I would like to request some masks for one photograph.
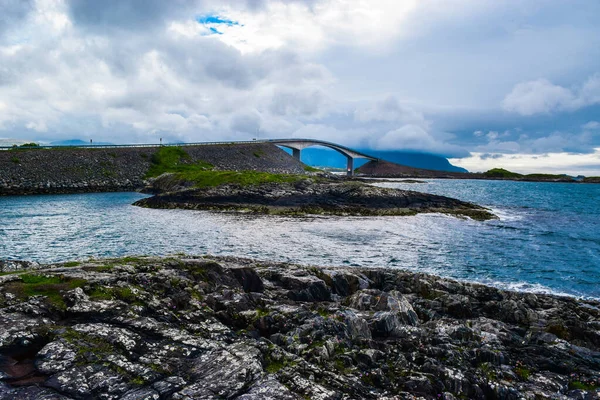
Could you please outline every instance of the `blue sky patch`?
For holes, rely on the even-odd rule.
[[[212,34],[221,35],[224,33],[220,31],[219,32],[218,27],[223,25],[228,26],[236,26],[241,25],[237,22],[217,15],[210,14],[206,15],[196,18],[197,22],[207,27],[210,31],[209,35]]]
[[[196,18],[198,22],[204,25],[218,25],[235,26],[239,25],[239,23],[225,18],[223,18],[217,15],[207,15]]]

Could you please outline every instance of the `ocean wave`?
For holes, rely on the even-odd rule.
[[[491,212],[497,216],[498,216],[501,221],[516,221],[521,220],[525,218],[525,215],[521,214],[517,212],[513,209],[507,209],[491,207],[487,207],[491,210]]]

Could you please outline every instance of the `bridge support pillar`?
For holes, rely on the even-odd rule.
[[[347,157],[347,174],[348,176],[352,176],[354,173],[354,169],[353,164],[354,159],[351,157]]]
[[[301,151],[300,149],[293,148],[292,150],[292,154],[295,159],[299,161],[300,161]]]

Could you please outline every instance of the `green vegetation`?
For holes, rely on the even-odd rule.
[[[597,177],[595,176],[591,177],[585,177],[583,180],[583,182],[588,183],[600,183],[600,176]]]
[[[68,268],[72,267],[76,267],[80,265],[80,262],[76,261],[71,261],[63,264],[64,267],[68,267]]]
[[[500,168],[495,168],[487,171],[482,174],[486,176],[486,177],[503,178],[520,178],[524,176],[521,174],[516,173]]]
[[[15,156],[14,156],[12,157],[11,158],[11,162],[16,163],[14,164],[19,164],[20,162],[19,158]]]
[[[193,182],[196,187],[213,187],[226,184],[237,184],[242,186],[257,185],[267,183],[293,183],[307,178],[301,175],[281,174],[253,171],[215,171],[199,170],[197,171],[189,171],[177,173],[177,177],[185,181]]]
[[[579,381],[571,381],[569,384],[569,389],[574,390],[579,390],[592,391],[599,387],[593,382],[587,383]]]
[[[202,161],[192,162],[188,154],[181,147],[162,147],[151,157],[151,166],[146,177],[155,177],[167,172],[171,173],[175,173],[177,179],[194,183],[196,187],[213,187],[225,184],[236,184],[244,186],[275,182],[278,183],[292,183],[307,178],[302,175],[281,174],[253,171],[213,171],[214,165]],[[263,153],[256,152],[255,156],[259,157]]]
[[[525,175],[513,172],[500,168],[494,168],[483,173],[484,176],[492,178],[518,179],[531,180],[567,180],[571,179],[568,175],[560,174],[540,174],[542,173],[527,174]]]
[[[12,147],[13,150],[23,149],[32,148],[36,148],[40,147],[40,145],[36,143],[32,142],[30,143],[26,143],[19,146],[15,144]]]
[[[528,380],[531,374],[531,372],[521,361],[517,361],[516,364],[515,369],[515,373],[523,380]]]
[[[144,304],[138,300],[136,295],[130,287],[111,287],[97,286],[88,293],[91,300],[108,300],[117,299],[131,304],[142,305]]]
[[[61,275],[49,275],[27,274],[22,274],[19,281],[11,282],[5,286],[7,292],[11,293],[24,300],[30,297],[38,295],[45,296],[50,304],[60,309],[66,308],[62,295],[62,292],[83,286],[88,282],[83,279],[68,278]]]
[[[304,165],[304,170],[307,172],[317,172],[322,171],[319,169],[308,165]]]
[[[213,165],[205,162],[200,161],[195,163],[191,162],[190,156],[180,147],[161,147],[157,152],[152,155],[150,169],[148,170],[147,177],[155,177],[167,172],[183,173],[184,172],[198,172],[212,170]]]

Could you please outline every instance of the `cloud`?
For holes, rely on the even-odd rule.
[[[547,113],[563,111],[571,111],[594,104],[600,103],[600,74],[592,75],[579,89],[570,89],[553,84],[545,79],[541,79],[517,84],[509,94],[505,98],[503,102],[504,109],[510,112],[514,112],[527,116],[542,113]]]
[[[0,0],[0,35],[4,33],[7,30],[22,22],[22,21],[29,13],[33,8],[33,0]]]
[[[600,148],[596,148],[593,152],[585,155],[578,155],[562,152],[548,153],[542,157],[536,154],[529,154],[525,153],[516,155],[473,153],[471,157],[458,159],[450,159],[452,164],[465,168],[473,172],[483,172],[493,168],[504,168],[514,172],[525,174],[534,173],[567,174],[574,176],[580,175],[593,176],[597,176],[600,169]]]
[[[109,0],[101,2],[77,0],[0,0],[0,136],[52,141],[60,138],[93,137],[95,141],[132,142],[156,142],[158,138],[183,141],[248,139],[258,134],[263,137],[308,136],[363,148],[413,149],[466,158],[470,151],[493,154],[502,153],[589,152],[600,145],[599,129],[593,124],[600,112],[600,63],[600,28],[588,16],[600,13],[600,3],[583,0],[521,1],[437,0],[185,0]]]
[[[595,130],[600,129],[600,122],[594,121],[590,121],[583,125],[582,124],[582,128],[585,130]]]
[[[371,139],[369,147],[378,150],[410,150],[443,155],[447,157],[465,157],[470,154],[462,147],[445,143],[437,139],[429,132],[419,126],[409,124],[388,132],[380,137],[375,137]]]

